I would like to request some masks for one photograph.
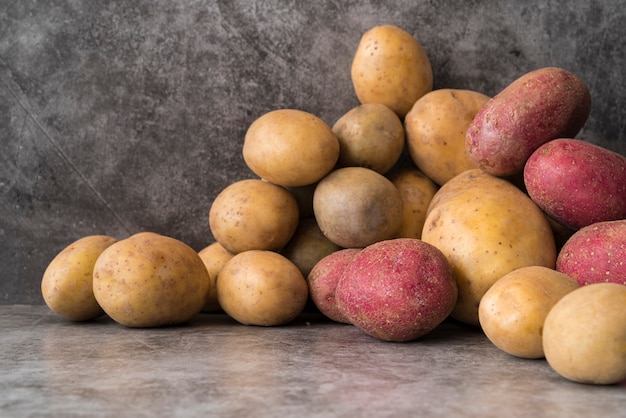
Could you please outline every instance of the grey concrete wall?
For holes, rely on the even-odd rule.
[[[350,63],[362,32],[378,24],[396,24],[413,34],[424,45],[434,68],[435,88],[468,88],[492,95],[525,72],[544,66],[562,66],[584,78],[594,98],[591,116],[580,137],[626,155],[626,51],[626,0],[528,1],[449,1],[192,1],[0,0],[0,293],[0,304],[43,303],[38,285],[49,261],[65,246],[84,235],[107,234],[122,238],[137,231],[150,230],[179,238],[199,250],[213,240],[206,219],[212,200],[228,183],[252,176],[240,154],[247,125],[264,113],[279,108],[296,108],[312,112],[330,124],[357,103],[350,81]]]

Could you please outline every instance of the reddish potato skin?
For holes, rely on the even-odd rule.
[[[337,285],[335,295],[339,309],[353,325],[370,335],[384,341],[404,342],[414,340],[428,333],[448,317],[456,303],[458,292],[452,268],[443,253],[434,246],[418,239],[410,238],[397,238],[372,244],[359,252],[346,268]]]
[[[609,282],[626,285],[626,219],[613,221],[600,222],[583,228],[574,233],[564,245],[557,258],[556,267],[557,271],[564,273],[576,280],[582,286],[597,283]]]
[[[577,139],[559,138],[542,145],[529,158],[524,169],[524,181],[527,192],[534,202],[557,222],[574,230],[599,222],[626,219],[626,157],[599,146]]]
[[[522,172],[525,163],[534,150],[547,141],[558,138],[576,136],[588,118],[591,108],[591,98],[588,88],[582,79],[566,70],[555,67],[546,67],[529,72],[514,81],[487,102],[476,115],[466,131],[465,145],[469,155],[476,165],[490,174],[502,177],[511,176]]]
[[[311,299],[320,312],[330,319],[336,322],[349,324],[351,322],[338,309],[335,296],[335,292],[338,281],[342,276],[347,266],[361,250],[356,248],[349,248],[336,251],[322,258],[312,269],[307,277],[307,281],[309,288],[309,294]]]

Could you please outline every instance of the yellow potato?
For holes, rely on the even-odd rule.
[[[282,325],[292,321],[301,313],[308,299],[308,284],[296,265],[283,256],[275,252],[259,250],[251,250],[237,254],[229,261],[223,267],[218,278],[218,298],[220,305],[227,314],[237,321],[245,325],[272,326]]]
[[[567,379],[577,382],[602,385],[626,382],[626,286],[616,283],[596,283],[582,286],[566,295],[549,312],[544,323],[543,338],[543,347],[548,364],[560,375]]]
[[[392,109],[402,119],[417,100],[425,94],[432,90],[433,82],[433,73],[429,59],[421,44],[409,33],[397,27],[390,25],[374,26],[363,34],[353,58],[351,69],[351,78],[355,92],[361,103],[380,103]]]
[[[202,310],[204,312],[216,312],[221,310],[217,297],[217,286],[216,284],[218,275],[224,264],[232,258],[234,254],[227,250],[220,244],[218,242],[214,242],[203,249],[198,253],[208,271],[211,283],[211,286],[207,301]]]
[[[97,259],[104,250],[117,241],[114,237],[103,235],[93,235],[84,237],[74,242],[62,250],[50,263],[44,272],[41,284],[42,295],[47,306],[55,313],[67,319],[75,321],[83,321],[93,319],[104,314],[93,293],[93,269]]]
[[[442,89],[429,92],[418,100],[405,117],[404,124],[406,135],[408,152],[416,166],[435,182],[440,185],[464,171],[478,167],[471,159],[465,147],[465,139],[467,128],[483,105],[489,100],[489,96],[469,90],[449,89]]]
[[[509,354],[524,358],[543,358],[542,334],[545,318],[550,310],[562,297],[579,287],[578,283],[570,277],[553,269],[539,266],[528,266],[514,270],[496,281],[489,289],[481,299],[478,312],[480,324],[485,334],[494,345]]]
[[[226,249],[234,254],[253,249],[277,251],[283,247],[291,238],[297,227],[299,220],[299,210],[297,201],[289,191],[282,187],[259,179],[245,179],[231,184],[222,190],[215,199],[209,211],[209,225],[214,238]]]
[[[184,323],[192,319],[205,306],[210,289],[211,284],[208,272],[198,253],[181,241],[152,232],[142,232],[116,242],[103,251],[96,261],[93,272],[93,289],[95,298],[109,316],[119,324],[130,327],[154,327]]]
[[[346,167],[355,166],[369,168],[383,175],[391,169],[398,160],[404,148],[405,140],[404,127],[396,113],[386,106],[378,103],[370,103],[358,106],[350,110],[338,119],[332,128],[339,141],[340,151],[337,167]]]
[[[438,188],[434,182],[418,169],[414,168],[404,168],[391,173],[388,177],[396,187],[400,191],[403,203],[403,211],[401,224],[396,236],[407,238],[421,238],[423,228],[428,207]]]
[[[267,113],[261,116],[250,125],[245,135],[243,147],[243,158],[250,169],[260,177],[275,184],[292,187],[308,185],[316,182],[332,170],[339,156],[339,143],[330,126],[316,116],[307,112],[293,109],[279,109]]]
[[[479,325],[478,310],[479,303],[484,294],[498,279],[517,268],[534,265],[555,268],[556,248],[550,224],[543,213],[529,197],[506,180],[489,175],[478,169],[468,170],[445,183],[437,192],[430,203],[421,239],[441,249],[454,268],[459,290],[458,300],[451,316],[464,323]]]

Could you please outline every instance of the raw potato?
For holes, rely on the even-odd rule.
[[[208,271],[198,253],[186,244],[176,239],[151,232],[141,232],[119,241],[106,248],[96,261],[93,272],[93,289],[96,300],[108,315],[119,324],[129,327],[155,327],[185,323],[192,319],[205,306],[210,290],[211,283]]]
[[[298,267],[282,255],[271,251],[252,250],[237,254],[222,268],[218,280],[218,300],[224,311],[235,320],[245,325],[272,326],[282,325],[292,321],[301,313],[308,299],[308,289],[306,281]]]
[[[234,254],[227,250],[220,244],[218,242],[214,242],[203,249],[198,253],[208,271],[211,283],[211,286],[207,301],[202,310],[204,312],[217,312],[221,310],[217,297],[217,278],[221,269],[234,255]]]
[[[432,180],[419,170],[415,168],[403,168],[395,171],[388,176],[389,180],[393,183],[400,192],[403,203],[403,212],[401,225],[396,235],[397,238],[421,238],[423,228],[428,207],[438,188],[438,187]]]
[[[383,25],[374,27],[363,34],[354,56],[351,68],[351,78],[355,92],[361,103],[380,103],[392,109],[402,119],[417,100],[425,94],[432,90],[433,82],[433,75],[429,58],[420,43],[409,33],[397,27],[389,25]]]
[[[400,193],[393,183],[382,175],[372,170],[362,167],[346,167],[334,171],[324,178],[318,185],[314,193],[313,201],[315,217],[320,228],[326,237],[339,246],[345,248],[362,248],[375,242],[395,237],[402,220],[402,199]]]
[[[209,225],[214,238],[226,249],[234,254],[253,249],[278,251],[290,240],[298,225],[299,219],[299,211],[298,204],[292,194],[283,187],[258,179],[245,179],[231,184],[222,190],[215,199],[210,209],[209,216]]]
[[[406,116],[404,122],[408,151],[415,165],[437,184],[441,185],[464,171],[478,167],[470,157],[465,146],[465,138],[468,127],[484,104],[491,98],[476,91],[455,89],[439,89],[428,93],[419,99],[413,106]]]
[[[549,222],[543,213],[529,197],[506,180],[490,175],[479,169],[473,169],[456,176],[443,185],[435,195],[429,207],[422,236],[423,240],[438,247],[447,257],[454,269],[459,289],[458,301],[452,314],[455,319],[468,324],[479,325],[478,310],[479,302],[487,290],[500,278],[517,268],[534,265],[555,268],[556,254],[555,242]]]
[[[598,283],[580,287],[564,296],[549,313],[544,323],[543,346],[547,362],[558,374],[567,379],[581,383],[604,385],[620,383],[626,381],[626,286],[614,283]]]
[[[525,163],[532,153],[542,144],[553,139],[565,137],[575,137],[586,121],[590,113],[591,99],[589,91],[583,80],[563,68],[547,67],[526,73],[506,87],[483,106],[467,129],[466,146],[471,159],[482,169],[492,175],[507,177],[523,171]]]
[[[381,174],[388,172],[398,160],[404,148],[405,136],[403,124],[394,111],[384,105],[376,103],[370,103],[355,107],[338,119],[332,128],[339,141],[340,151],[337,167],[349,167],[353,166],[369,168]]]
[[[95,319],[105,313],[98,303],[93,294],[93,270],[96,260],[104,250],[117,241],[117,239],[106,235],[93,235],[84,237],[74,242],[62,250],[50,263],[44,272],[41,284],[42,295],[47,306],[56,314],[72,321],[84,321]]]
[[[329,126],[317,116],[300,110],[290,109],[279,109],[267,113],[261,116],[250,125],[245,135],[243,149],[243,158],[250,169],[260,177],[275,184],[292,187],[308,185],[318,181],[334,168],[339,155],[339,142]]]
[[[546,267],[534,266],[529,266],[514,270],[496,281],[481,299],[479,307],[479,319],[481,327],[486,335],[492,343],[505,352],[514,356],[525,358],[540,358],[544,357],[542,342],[542,335],[545,318],[553,306],[565,295],[579,287],[575,280],[568,276]]]

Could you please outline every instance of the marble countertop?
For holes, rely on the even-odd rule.
[[[626,386],[597,386],[574,383],[559,377],[544,360],[529,360],[512,357],[493,346],[479,330],[448,320],[422,339],[408,343],[390,343],[376,340],[352,326],[330,322],[316,313],[305,313],[290,325],[271,328],[244,326],[221,314],[201,314],[184,326],[153,329],[130,329],[117,324],[106,317],[87,323],[71,323],[51,313],[46,306],[0,305],[0,370],[0,410],[3,417],[139,416],[300,417],[502,416],[622,417],[626,399]]]

